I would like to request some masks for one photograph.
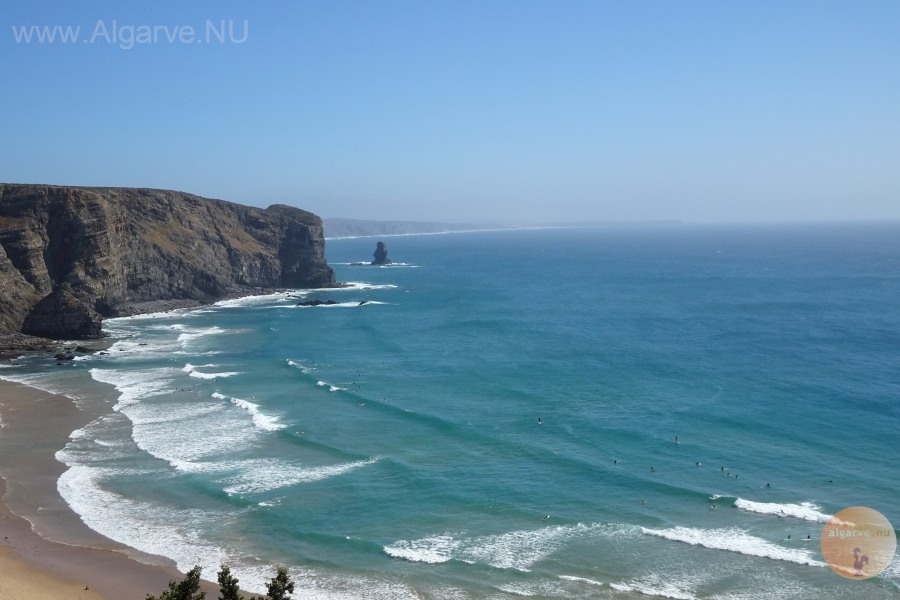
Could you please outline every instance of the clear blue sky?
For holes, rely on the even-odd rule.
[[[675,219],[713,221],[900,218],[900,1],[677,1],[438,1],[124,2],[38,1],[0,3],[0,61],[4,82],[0,92],[0,181],[168,188],[257,205],[285,201],[327,217],[521,222],[608,219]],[[81,27],[78,42],[24,43],[21,26]],[[217,25],[232,20],[234,38],[206,38],[207,20]],[[156,43],[129,40],[129,29],[157,26]],[[190,25],[196,39],[169,42],[165,32],[180,34]],[[124,36],[112,40],[113,20]]]

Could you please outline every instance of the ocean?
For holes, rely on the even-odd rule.
[[[112,348],[65,364],[29,356],[0,371],[0,377],[68,394],[99,417],[74,433],[56,458],[68,467],[56,485],[64,500],[97,532],[144,552],[169,557],[184,571],[199,563],[208,579],[226,562],[248,590],[261,591],[275,564],[286,564],[297,582],[297,598],[472,598],[879,599],[900,597],[900,561],[896,558],[881,575],[860,582],[841,577],[827,567],[818,543],[824,523],[842,508],[866,505],[900,525],[900,223],[783,225],[668,225],[524,230],[328,240],[326,256],[346,288],[291,292],[227,301],[203,308],[104,321]],[[393,266],[366,266],[379,238],[387,242]],[[299,301],[334,300],[334,305],[298,307]]]

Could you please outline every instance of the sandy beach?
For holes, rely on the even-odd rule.
[[[181,574],[163,557],[144,556],[88,529],[56,492],[56,481],[65,467],[54,458],[55,452],[64,446],[71,432],[95,417],[79,410],[71,399],[14,383],[0,381],[0,543],[0,598],[10,600],[143,600],[148,593],[158,594],[173,579],[181,579]],[[204,587],[213,598],[218,587],[208,582]]]

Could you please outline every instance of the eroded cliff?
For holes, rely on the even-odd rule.
[[[0,184],[0,333],[17,332],[60,339],[82,339],[99,337],[102,317],[139,313],[161,300],[191,305],[280,288],[326,287],[334,284],[334,273],[325,261],[321,218],[311,213],[281,204],[262,209],[166,190]]]

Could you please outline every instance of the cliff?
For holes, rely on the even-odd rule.
[[[157,308],[160,301],[168,301],[164,306],[193,305],[280,288],[326,287],[335,284],[334,273],[325,261],[322,223],[317,215],[281,204],[262,209],[171,191],[144,189],[63,187],[59,186],[0,184],[0,334],[19,332],[58,339],[87,339],[99,337],[102,318],[136,313]]]

